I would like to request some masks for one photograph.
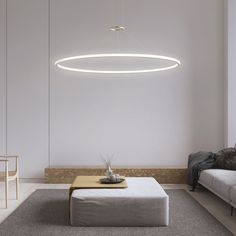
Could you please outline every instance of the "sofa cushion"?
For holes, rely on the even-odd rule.
[[[236,171],[231,170],[213,169],[208,169],[210,170],[205,170],[201,172],[199,180],[200,184],[201,182],[205,187],[209,187],[209,189],[214,191],[215,193],[221,197],[226,201],[230,202],[230,191],[232,187],[236,185]]]
[[[230,201],[230,191],[232,187],[236,184],[236,171],[226,170],[225,171],[225,172],[220,175],[214,177],[213,182],[213,187],[212,185],[213,190],[219,194],[221,196],[226,199]]]
[[[224,175],[225,171],[229,172],[227,171],[229,170],[215,169],[206,169],[208,170],[204,170],[200,172],[199,182],[207,187],[208,187],[212,188],[213,182],[214,177],[215,177],[219,176]]]
[[[235,207],[236,207],[236,185],[235,185],[231,188],[230,193],[230,195],[231,205]]]

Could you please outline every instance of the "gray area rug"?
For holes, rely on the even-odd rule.
[[[218,221],[209,213],[184,190],[168,190],[166,191],[170,198],[170,225],[167,227],[71,227],[68,222],[68,190],[37,190],[8,217],[0,226],[0,236],[50,236],[112,236],[168,236],[212,236],[224,236],[233,235]]]

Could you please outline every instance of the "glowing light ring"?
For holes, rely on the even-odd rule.
[[[142,54],[122,53],[109,53],[105,54],[96,54],[82,55],[64,58],[60,59],[55,62],[55,65],[60,68],[66,70],[78,72],[96,73],[111,74],[118,74],[137,73],[157,72],[160,71],[169,70],[175,68],[181,64],[180,61],[174,58],[165,56],[148,54]],[[70,67],[62,65],[63,62],[68,62],[68,61],[85,59],[92,58],[107,58],[110,57],[139,58],[155,59],[164,60],[168,61],[173,62],[173,65],[164,67],[148,69],[128,70],[103,70],[83,69]]]

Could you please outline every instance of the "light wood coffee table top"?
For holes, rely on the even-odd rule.
[[[126,180],[122,181],[124,182],[113,184],[104,184],[100,183],[100,179],[103,178],[105,178],[105,176],[77,176],[71,186],[71,188],[76,189],[80,189],[87,188],[85,189],[92,188],[128,188]],[[123,176],[119,177],[122,178],[126,178]]]

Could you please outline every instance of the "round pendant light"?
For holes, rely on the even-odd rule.
[[[55,62],[55,65],[60,68],[65,70],[77,72],[93,73],[108,74],[123,74],[138,73],[142,73],[155,72],[169,70],[175,68],[181,64],[180,61],[175,58],[159,55],[148,54],[126,53],[107,53],[103,54],[95,54],[81,55],[70,57],[60,59]],[[125,59],[129,58],[134,59],[144,58],[145,59],[160,60],[169,62],[171,65],[159,67],[158,66],[151,68],[143,68],[130,70],[108,70],[100,69],[102,70],[96,69],[84,69],[81,67],[72,67],[65,65],[64,66],[65,62],[76,61],[80,61],[84,59],[93,59],[96,58],[118,58]]]

